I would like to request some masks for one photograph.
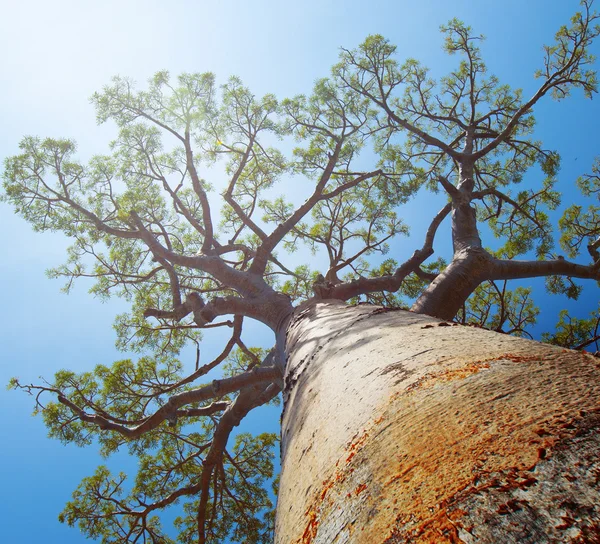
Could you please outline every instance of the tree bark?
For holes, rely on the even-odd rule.
[[[458,251],[447,268],[434,279],[417,299],[411,308],[411,311],[443,319],[452,319],[463,305],[465,301],[478,286],[489,277],[493,264],[493,260],[489,253],[481,248],[473,247]]]
[[[600,535],[600,442],[597,431],[600,421],[600,364],[596,357],[481,329],[462,326],[406,311],[390,311],[368,305],[346,306],[338,301],[322,301],[298,307],[287,329],[287,362],[282,423],[282,469],[277,511],[276,544],[436,542],[496,543],[597,542]]]

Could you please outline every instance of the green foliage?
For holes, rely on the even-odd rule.
[[[109,366],[97,365],[93,371],[78,374],[64,369],[56,373],[54,383],[50,385],[50,390],[59,392],[66,399],[90,414],[98,413],[115,422],[133,424],[142,422],[159,407],[163,405],[166,395],[183,390],[184,386],[180,385],[182,366],[179,360],[169,357],[157,358],[143,357],[136,363],[129,359],[117,361]],[[41,411],[50,436],[58,439],[65,443],[74,443],[80,446],[90,445],[94,440],[100,445],[102,454],[108,456],[125,443],[124,436],[112,431],[103,431],[98,425],[91,422],[82,421],[67,405],[61,402],[52,402],[38,407]],[[142,449],[147,445],[155,445],[157,433],[148,433],[137,442],[129,440],[128,445],[131,450]]]
[[[582,245],[587,242],[587,248],[593,260],[597,261],[600,256],[597,251],[598,239],[600,235],[600,207],[590,203],[586,210],[580,205],[573,204],[567,208],[560,219],[559,224],[562,234],[560,240],[560,244],[570,257],[576,257],[580,252]],[[600,194],[600,158],[596,158],[591,169],[591,173],[578,178],[577,184],[583,195],[597,199]]]
[[[572,300],[577,300],[581,294],[582,286],[574,282],[572,278],[564,278],[560,276],[549,276],[545,278],[546,289],[549,293],[557,295],[563,295]]]
[[[597,82],[596,71],[590,68],[596,58],[587,50],[592,42],[600,33],[600,26],[596,23],[599,15],[591,12],[592,0],[581,0],[583,9],[572,17],[570,26],[563,25],[555,35],[555,44],[544,47],[545,53],[544,68],[536,72],[536,78],[548,78],[552,73],[562,72],[565,83],[556,85],[552,90],[552,96],[557,100],[561,100],[569,96],[572,88],[581,88],[587,98],[591,98],[593,93],[597,92]]]
[[[532,288],[517,287],[513,290],[509,290],[507,280],[499,283],[488,281],[478,286],[466,302],[463,309],[458,313],[457,320],[464,324],[472,324],[499,332],[520,336],[532,337],[526,330],[535,324],[540,311],[531,298]]]
[[[93,476],[84,478],[58,519],[72,526],[76,525],[87,538],[99,538],[104,543],[137,542],[140,538],[167,544],[175,542],[162,532],[159,518],[154,514],[162,507],[179,504],[185,514],[176,519],[175,524],[180,532],[178,541],[188,543],[197,542],[198,482],[201,478],[203,467],[201,454],[206,448],[207,436],[198,433],[165,435],[154,452],[139,453],[139,470],[134,483],[128,485],[126,475],[122,473],[115,478],[105,466],[99,466]],[[225,541],[266,543],[272,541],[273,521],[273,504],[266,487],[267,482],[273,478],[273,450],[277,440],[276,435],[265,433],[255,436],[244,433],[235,438],[231,452],[224,455],[215,472],[211,499],[207,505],[207,514],[214,519],[206,536],[206,542],[215,544]]]
[[[242,344],[243,347],[239,347],[231,352],[225,361],[222,366],[223,377],[230,377],[238,375],[244,372],[248,372],[257,367],[266,359],[269,354],[269,350],[253,347],[248,348]],[[266,405],[277,406],[281,404],[280,396],[276,396],[271,400],[266,403]]]
[[[100,465],[93,476],[84,478],[80,485],[73,494],[72,501],[69,501],[59,516],[58,520],[71,526],[77,525],[81,532],[88,538],[100,539],[101,544],[115,544],[121,542],[136,542],[140,538],[163,544],[171,544],[175,542],[164,535],[159,520],[157,516],[128,516],[124,515],[130,508],[128,504],[130,497],[124,497],[124,491],[123,486],[127,476],[122,472],[115,479],[110,473],[106,467]]]
[[[236,437],[231,454],[226,455],[223,464],[219,469],[212,496],[206,507],[207,518],[216,517],[216,522],[211,524],[206,543],[217,544],[229,539],[233,542],[267,544],[273,541],[274,506],[267,491],[266,484],[273,476],[273,447],[277,440],[275,435],[265,433],[254,437],[242,432]],[[180,532],[177,540],[183,544],[196,541],[199,500],[194,500],[183,504],[184,515],[178,518],[175,523]]]
[[[334,282],[339,281],[337,275],[338,271],[347,267],[357,273],[357,260],[375,253],[385,254],[389,251],[388,240],[399,234],[408,234],[408,229],[392,208],[393,202],[383,200],[375,188],[364,187],[360,190],[351,190],[315,206],[312,212],[312,224],[300,223],[293,229],[290,243],[296,245],[300,239],[306,242],[314,255],[320,247],[325,249],[329,258],[329,280]]]
[[[309,298],[312,294],[312,285],[316,280],[318,272],[311,272],[309,265],[300,265],[294,269],[292,278],[287,280],[283,285],[281,289],[283,293],[289,296],[292,302],[295,302]]]
[[[92,98],[99,123],[113,121],[119,130],[107,153],[80,164],[73,141],[25,137],[18,154],[5,162],[2,197],[38,231],[61,231],[73,241],[64,264],[49,271],[49,277],[65,279],[67,292],[79,277],[94,278],[90,292],[102,300],[117,296],[130,302],[130,310],[116,318],[117,348],[140,353],[137,363],[128,358],[78,374],[61,369],[51,385],[23,385],[15,378],[8,385],[36,395],[36,413],[41,413],[52,438],[82,446],[97,444],[105,457],[124,446],[139,460],[137,477],[113,476],[104,465],[82,481],[60,518],[101,542],[174,542],[162,532],[157,512],[179,504],[178,542],[272,542],[274,511],[267,485],[273,478],[274,434],[229,436],[240,421],[255,406],[278,403],[279,382],[256,383],[257,371],[269,369],[277,352],[243,344],[242,319],[256,316],[275,299],[292,312],[292,306],[312,297],[315,284],[331,291],[344,282],[362,285],[404,276],[396,292],[363,291],[349,300],[402,307],[421,296],[434,279],[443,280],[448,261],[434,251],[434,235],[451,206],[434,216],[422,246],[402,265],[392,242],[409,232],[402,209],[418,191],[444,191],[454,211],[476,210],[470,236],[455,239],[478,239],[477,221],[503,242],[496,255],[508,260],[534,251],[540,260],[553,256],[552,213],[561,203],[555,188],[561,157],[534,138],[534,105],[546,94],[561,100],[576,88],[591,96],[598,86],[588,46],[600,32],[588,0],[582,1],[583,11],[558,31],[554,45],[546,46],[541,86],[530,99],[489,73],[482,56],[483,39],[457,18],[441,27],[445,51],[454,58],[450,73],[436,79],[417,59],[395,60],[396,48],[380,35],[370,36],[356,50],[344,50],[330,77],[317,80],[311,93],[281,100],[270,94],[258,98],[235,77],[217,88],[213,74],[185,74],[173,79],[167,71],[158,72],[141,92],[129,79],[119,77]],[[508,289],[507,281],[486,281],[477,287],[457,316],[462,322],[523,336],[539,315],[528,288]],[[584,242],[594,262],[600,262],[600,207],[572,205],[560,219],[561,244],[570,257],[577,257]],[[202,328],[227,327],[232,334],[222,353],[209,363],[187,371],[178,357],[186,345],[199,343]],[[543,338],[558,345],[577,347],[597,340],[598,319],[576,319],[563,312],[556,332]],[[200,390],[202,377],[218,366],[226,383],[240,379],[240,387],[222,395],[219,380],[203,386],[210,404],[193,400],[176,409],[173,402]],[[566,275],[547,277],[548,291],[577,299],[582,288]],[[577,184],[587,198],[600,194],[599,161]],[[326,271],[306,262],[285,262],[304,248],[326,259]],[[534,168],[541,181],[537,188],[516,188]],[[218,192],[223,200],[216,214],[213,196]],[[364,169],[373,149],[374,168]],[[43,404],[45,393],[57,399]]]
[[[482,217],[488,219],[488,225],[496,237],[506,241],[499,251],[512,258],[534,250],[539,257],[543,257],[549,254],[554,245],[553,228],[548,212],[556,209],[560,203],[560,194],[553,189],[554,179],[547,179],[540,190],[531,189],[518,192],[513,198],[509,191],[506,198],[513,201],[515,205],[503,205],[503,198],[492,198],[485,203],[486,209],[479,212]],[[483,216],[485,212],[490,213],[487,217]]]
[[[94,475],[83,480],[60,516],[60,520],[80,529],[88,538],[97,538],[106,543],[135,542],[142,537],[165,543],[174,542],[163,533],[157,513],[165,507],[180,504],[187,514],[176,521],[185,542],[197,542],[197,519],[198,496],[207,454],[220,421],[220,411],[213,411],[209,416],[185,415],[173,421],[165,421],[155,429],[128,440],[118,432],[82,419],[68,406],[75,405],[89,415],[98,414],[108,422],[133,427],[144,422],[175,393],[193,389],[181,377],[182,366],[179,361],[166,357],[161,360],[144,357],[136,363],[128,359],[115,362],[111,366],[99,365],[93,371],[77,374],[63,369],[56,373],[54,383],[45,387],[20,385],[18,378],[11,380],[10,387],[58,394],[59,402],[42,403],[38,394],[36,413],[41,412],[51,437],[82,446],[98,443],[104,456],[108,456],[126,443],[130,453],[138,458],[138,472],[133,483],[128,484],[124,473],[113,477],[106,467],[100,465]],[[246,433],[237,436],[229,449],[224,450],[215,467],[208,510],[212,521],[205,541],[216,543],[228,538],[236,542],[266,542],[272,537],[273,505],[265,483],[273,478],[274,448],[278,439],[274,433],[264,433],[254,437]],[[250,368],[266,355],[263,349],[236,350],[225,362],[224,373],[232,376]],[[201,408],[197,403],[190,403],[185,409]],[[218,400],[227,401],[229,396],[224,395]]]
[[[596,351],[600,350],[598,348],[600,321],[598,310],[591,312],[590,318],[582,318],[572,317],[567,310],[562,310],[559,314],[559,320],[553,332],[542,334],[543,341],[549,343],[571,349],[581,349],[586,348],[590,349],[590,346],[594,346]]]

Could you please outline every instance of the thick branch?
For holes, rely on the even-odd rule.
[[[227,409],[230,404],[224,401],[214,402],[206,407],[200,408],[192,408],[177,410],[175,414],[176,418],[197,417],[206,416],[211,415],[223,410]]]
[[[459,190],[452,184],[448,181],[448,179],[442,176],[438,176],[438,180],[448,194],[452,197],[453,197],[459,194]]]
[[[192,403],[203,402],[212,398],[217,398],[228,394],[260,383],[281,381],[281,371],[275,367],[261,367],[239,375],[219,380],[214,380],[212,384],[173,395],[164,405],[138,425],[131,427],[113,423],[103,416],[89,414],[63,395],[61,391],[51,388],[37,387],[57,394],[59,402],[67,407],[82,421],[96,425],[102,429],[117,432],[129,440],[137,438],[156,428],[165,420],[172,420],[177,417],[177,412],[183,407]]]
[[[417,300],[410,310],[442,319],[452,319],[475,288],[485,280],[503,280],[550,276],[557,275],[588,279],[600,280],[600,263],[586,266],[559,259],[548,261],[519,261],[494,259],[487,252],[480,248],[471,248],[457,253],[451,264],[436,278]]]
[[[273,383],[265,387],[256,386],[243,389],[238,396],[221,417],[214,434],[210,449],[204,460],[201,478],[199,483],[200,499],[198,509],[197,521],[199,540],[199,544],[204,544],[206,540],[205,530],[206,520],[206,509],[209,497],[210,482],[215,466],[221,461],[230,433],[252,409],[266,403],[277,395],[281,390],[280,386]]]
[[[186,130],[184,142],[186,154],[186,162],[187,170],[192,180],[192,186],[200,201],[202,209],[202,215],[205,231],[202,252],[208,254],[212,248],[213,242],[213,228],[211,216],[210,206],[207,195],[203,188],[195,167],[190,141],[190,137],[189,130]]]
[[[495,280],[516,279],[551,276],[566,276],[585,279],[591,279],[600,280],[600,263],[596,263],[592,265],[582,265],[560,258],[554,260],[540,261],[494,260],[488,279]]]
[[[237,270],[228,266],[220,257],[202,255],[188,256],[177,253],[164,247],[143,224],[138,214],[133,209],[129,215],[139,231],[139,236],[146,244],[153,254],[174,264],[204,271],[212,275],[219,281],[246,296],[256,296],[273,292],[260,276]]]
[[[428,315],[442,319],[452,319],[462,306],[464,302],[478,285],[487,279],[491,279],[489,275],[493,259],[483,248],[470,248],[456,252],[453,260],[447,268],[434,279],[424,292],[420,295],[411,308],[413,312]]]
[[[197,324],[201,326],[211,321],[217,316],[230,314],[239,315],[252,318],[262,322],[274,329],[282,318],[293,311],[287,297],[277,294],[271,297],[249,298],[231,297],[218,297],[213,299],[197,312],[194,312],[194,319]]]
[[[186,301],[171,311],[167,311],[149,308],[144,311],[144,317],[152,317],[181,320],[192,312],[194,316],[194,321],[199,327],[203,327],[210,323],[218,316],[232,314],[238,316],[250,317],[264,323],[272,328],[276,327],[280,320],[292,311],[288,298],[282,295],[275,294],[263,297],[244,298],[232,296],[224,297],[217,297],[205,304],[198,293],[192,292],[186,297]]]
[[[193,311],[199,311],[203,309],[205,304],[200,295],[195,292],[187,294],[186,300],[182,303],[176,304],[174,300],[174,310],[164,310],[149,308],[144,311],[143,316],[146,317],[155,317],[161,319],[172,319],[179,321]]]

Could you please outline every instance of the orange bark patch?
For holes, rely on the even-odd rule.
[[[434,330],[438,337],[444,335],[444,344],[425,351],[416,339],[402,354],[402,359],[391,358],[381,369],[397,363],[400,371],[394,376],[370,366],[370,389],[363,391],[358,380],[350,379],[330,409],[315,410],[310,429],[319,431],[324,419],[334,421],[340,407],[352,397],[358,407],[368,398],[366,412],[349,409],[331,434],[325,437],[328,456],[313,461],[320,469],[316,486],[302,486],[283,511],[298,503],[292,528],[280,542],[308,544],[343,541],[362,544],[374,542],[460,543],[459,531],[474,531],[472,518],[460,509],[483,493],[519,491],[532,492],[543,486],[529,470],[556,457],[556,443],[579,432],[579,419],[595,411],[600,397],[600,374],[596,360],[582,354],[489,333],[465,335],[465,343],[451,337],[449,327]],[[507,522],[521,506],[519,497],[502,496],[489,512]],[[385,355],[385,350],[372,350],[362,358],[369,363]],[[337,387],[338,374],[327,377]],[[372,422],[365,428],[367,417]]]
[[[353,458],[360,449],[366,442],[369,436],[369,431],[364,431],[359,437],[359,438],[351,442],[348,448],[349,453],[346,459],[346,464],[350,463]]]
[[[343,486],[346,480],[355,470],[354,468],[349,466],[356,455],[367,442],[370,434],[369,430],[365,430],[361,433],[356,435],[354,439],[348,444],[346,449],[347,453],[344,463],[336,462],[334,474],[329,478],[322,482],[321,491],[318,496],[318,500],[313,500],[310,507],[306,510],[305,515],[307,520],[304,532],[299,542],[303,544],[311,544],[317,534],[319,525],[319,519],[329,493],[336,486]],[[353,491],[346,494],[347,499],[359,495],[367,489],[367,483],[362,483],[356,487]],[[377,425],[383,421],[383,415],[373,422],[373,425]]]
[[[392,477],[387,481],[385,483],[386,487],[387,486],[399,480],[404,479],[405,476],[416,467],[416,464],[413,464]]]
[[[580,355],[570,352],[558,361],[554,353],[529,354],[507,353],[431,374],[415,384],[407,395],[401,391],[393,395],[385,416],[387,421],[399,421],[397,426],[390,427],[377,443],[368,443],[361,452],[372,466],[372,472],[384,490],[377,500],[396,505],[396,515],[386,543],[405,542],[425,543],[460,542],[457,528],[461,528],[459,498],[482,491],[481,481],[488,481],[491,474],[504,474],[502,479],[484,485],[497,487],[499,491],[530,488],[538,482],[529,471],[541,460],[550,456],[555,443],[576,435],[583,415],[596,411],[600,394],[600,378],[595,364],[580,367]],[[375,521],[369,529],[369,535],[382,534],[390,524],[389,518]],[[499,507],[497,515],[507,515],[523,507],[512,499]],[[577,379],[562,379],[564,365],[578,365]],[[520,364],[503,365],[483,374],[479,370],[491,368],[490,362],[502,360]],[[448,388],[447,383],[468,376],[475,378]],[[370,482],[371,489],[378,487],[376,482]]]
[[[316,535],[318,526],[317,517],[317,512],[311,510],[306,513],[309,519],[306,527],[301,539],[302,544],[310,544]]]
[[[521,363],[540,361],[540,356],[515,353],[504,353],[506,354],[497,355],[479,360],[471,361],[457,368],[446,368],[440,371],[434,372],[420,378],[414,383],[409,385],[406,389],[408,391],[426,387],[431,387],[437,383],[445,381],[449,381],[466,378],[481,371],[481,370],[490,368],[490,363],[502,360]]]
[[[491,367],[488,361],[479,361],[470,363],[460,368],[448,369],[441,371],[432,373],[422,377],[405,389],[409,391],[422,388],[431,387],[439,382],[448,381],[459,379],[463,379],[482,370]]]
[[[354,494],[357,495],[358,495],[368,488],[366,483],[364,483],[360,485],[354,490]]]

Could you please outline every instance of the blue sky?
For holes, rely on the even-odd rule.
[[[97,126],[89,96],[116,75],[129,76],[141,83],[161,68],[176,74],[183,71],[214,71],[221,82],[236,74],[258,95],[269,92],[283,97],[310,91],[313,81],[328,74],[329,67],[336,61],[340,46],[355,47],[370,33],[381,33],[398,46],[399,58],[415,57],[431,68],[434,76],[444,75],[455,62],[442,52],[438,26],[457,16],[488,37],[482,48],[490,72],[529,95],[537,87],[532,73],[541,65],[542,47],[577,8],[577,1],[511,0],[500,2],[463,0],[374,1],[369,4],[352,0],[280,2],[262,0],[219,2],[194,1],[107,1],[103,2],[23,0],[4,4],[0,30],[0,69],[4,79],[0,91],[0,159],[17,152],[18,141],[25,135],[68,137],[78,140],[81,158],[104,152],[115,133],[111,126]],[[82,371],[122,357],[115,349],[112,319],[125,308],[121,301],[101,303],[86,292],[90,285],[81,284],[68,296],[60,293],[60,282],[46,279],[44,270],[62,263],[67,243],[60,235],[35,233],[5,205],[0,203],[0,235],[3,249],[0,270],[2,286],[0,385],[15,375],[28,382],[51,376],[59,367]],[[83,450],[48,440],[41,419],[30,417],[32,402],[25,394],[0,389],[1,428],[0,475],[4,486],[0,499],[4,543],[57,542],[68,544],[85,541],[78,532],[57,523],[57,515],[82,477],[91,473],[100,461],[93,448]],[[566,205],[575,197],[574,179],[589,169],[596,150],[599,100],[585,101],[577,95],[561,104],[545,100],[537,110],[537,133],[549,148],[560,150],[564,161],[560,179]],[[562,299],[542,297],[537,302],[545,308],[540,329],[551,327]],[[428,211],[429,202],[421,198],[406,209],[406,221],[420,231],[423,206]],[[275,429],[279,419],[273,411],[254,416],[253,427]],[[591,288],[579,307],[596,305],[598,290]],[[133,466],[123,455],[110,463],[118,469]],[[216,339],[207,338],[206,355],[217,349]],[[418,238],[406,248],[408,254],[421,242]],[[531,182],[540,182],[540,175],[533,172]],[[265,336],[257,328],[254,337]]]

